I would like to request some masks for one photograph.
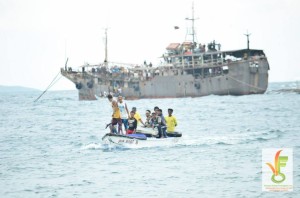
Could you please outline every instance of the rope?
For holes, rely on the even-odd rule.
[[[236,81],[246,85],[253,88],[259,89],[263,91],[265,90],[265,89],[258,87],[252,85],[247,83],[234,78],[230,76],[227,76],[230,78]]]
[[[35,100],[33,101],[36,102],[51,88],[57,81],[58,83],[58,79],[59,81],[62,76],[60,76],[57,80],[57,78],[60,73],[59,71],[58,73],[48,86],[39,97]]]

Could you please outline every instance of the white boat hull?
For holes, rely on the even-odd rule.
[[[174,146],[172,145],[179,143],[180,137],[157,138],[153,137],[149,137],[146,139],[142,139],[126,136],[107,133],[107,134],[102,137],[103,144],[120,147],[131,148],[139,148],[148,147],[167,146]]]

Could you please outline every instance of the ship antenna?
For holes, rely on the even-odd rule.
[[[108,38],[107,33],[107,29],[109,28],[105,28],[105,58],[104,63],[106,66],[108,62],[108,58],[107,45],[108,40],[107,36]]]
[[[192,34],[193,43],[192,47],[194,50],[195,38],[195,29],[194,24],[195,20],[199,19],[200,18],[195,19],[194,16],[194,0],[192,3],[192,18],[186,18],[186,20],[188,20],[192,21],[192,31],[191,36]]]
[[[249,50],[250,49],[249,46],[250,41],[249,40],[249,36],[252,35],[248,33],[248,31],[247,29],[247,34],[243,34],[246,36],[247,36],[247,49]]]

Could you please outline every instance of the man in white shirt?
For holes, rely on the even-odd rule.
[[[118,106],[120,110],[122,122],[124,125],[125,130],[126,132],[128,128],[128,124],[129,112],[127,106],[127,105],[123,99],[124,98],[120,95],[119,97],[118,95]]]

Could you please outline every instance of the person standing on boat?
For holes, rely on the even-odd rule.
[[[134,114],[134,117],[137,121],[139,125],[140,122],[145,126],[144,122],[142,120],[140,114],[135,110],[137,110],[136,107],[132,107],[132,111],[136,114]]]
[[[167,138],[166,129],[166,121],[162,113],[162,111],[163,110],[159,109],[157,111],[158,115],[157,113],[157,122],[158,134],[159,134],[158,138],[163,138],[161,137]]]
[[[112,134],[113,130],[113,129],[115,125],[118,125],[118,134],[123,134],[122,129],[122,123],[120,109],[119,109],[117,101],[113,99],[113,97],[110,93],[107,97],[110,102],[111,102],[113,111],[112,115],[111,128],[110,126],[111,132]]]
[[[122,96],[118,96],[118,104],[120,111],[121,115],[121,119],[125,129],[125,133],[127,131],[128,127],[128,118],[130,117],[129,112],[127,106],[127,105],[123,99],[123,97]]]
[[[173,109],[169,108],[168,111],[168,116],[165,117],[167,128],[167,133],[173,133],[175,132],[175,128],[177,125],[177,121],[176,117],[172,115],[173,111]]]
[[[137,121],[134,116],[135,116],[135,113],[136,112],[132,111],[130,112],[130,116],[128,120],[128,129],[126,133],[127,134],[132,134],[136,132],[137,125]]]

